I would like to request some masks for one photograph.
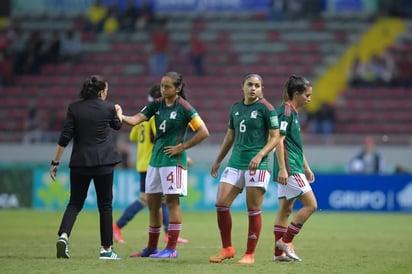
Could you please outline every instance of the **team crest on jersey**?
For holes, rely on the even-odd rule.
[[[251,112],[250,118],[255,119],[257,118],[258,112],[255,110]]]
[[[238,116],[239,114],[239,112],[237,112],[233,115]]]
[[[170,113],[170,117],[168,118],[172,119],[176,119],[177,114],[176,111],[174,111]]]

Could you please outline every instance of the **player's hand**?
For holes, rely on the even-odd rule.
[[[309,183],[313,183],[315,180],[315,176],[311,169],[307,168],[309,169],[305,169],[305,175]]]
[[[211,169],[211,171],[210,172],[212,177],[217,178],[218,174],[218,171],[220,167],[220,163],[215,162],[212,166]]]
[[[57,180],[56,179],[58,168],[58,166],[54,165],[53,164],[50,168],[50,176],[53,181]]]
[[[253,157],[248,166],[248,169],[254,171],[252,170],[256,170],[259,166],[260,162],[261,164],[262,157],[261,157],[258,155],[257,155]]]
[[[278,177],[276,181],[280,184],[285,185],[287,185],[288,179],[288,174],[286,169],[284,168],[279,170]]]
[[[193,163],[192,159],[188,156],[187,157],[187,163],[188,167],[192,166],[193,164]]]
[[[123,111],[120,105],[119,104],[115,104],[115,110],[117,114],[117,115],[122,122],[122,120]]]
[[[168,146],[164,147],[164,153],[170,157],[172,157],[172,156],[180,154],[184,149],[182,145],[180,143],[179,145],[173,146]]]

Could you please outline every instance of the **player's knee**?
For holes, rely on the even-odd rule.
[[[310,204],[305,206],[307,211],[311,214],[315,212],[317,209],[317,205],[315,202],[314,204]]]

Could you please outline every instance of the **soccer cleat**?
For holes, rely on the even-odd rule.
[[[177,243],[179,243],[184,244],[189,242],[189,240],[181,237],[178,237]]]
[[[64,237],[59,237],[58,241],[56,243],[57,254],[57,258],[66,258],[66,259],[70,258],[69,251],[69,246],[68,239]]]
[[[125,243],[125,242],[122,237],[122,233],[120,228],[119,228],[117,224],[113,224],[113,237],[116,242],[121,243]]]
[[[144,248],[144,249],[135,253],[130,254],[129,257],[148,257],[153,254],[155,254],[159,252],[157,248],[153,250],[149,250],[148,248]]]
[[[178,237],[177,243],[185,244],[189,242],[189,240],[181,237]],[[169,235],[165,234],[164,241],[166,244],[168,241],[168,236]]]
[[[255,260],[254,259],[254,254],[244,254],[242,258],[236,263],[239,264],[254,264]]]
[[[287,256],[296,261],[302,261],[297,255],[294,250],[294,246],[293,246],[292,242],[288,243],[284,242],[282,239],[278,239],[280,240],[276,241],[276,247],[277,247],[285,252]]]
[[[295,261],[295,260],[289,257],[285,254],[285,252],[282,253],[282,254],[278,256],[274,256],[273,258],[273,262],[291,262]]]
[[[209,260],[209,262],[216,263],[220,263],[224,260],[233,258],[235,255],[235,251],[233,247],[232,246],[228,246],[230,247],[223,248],[215,255],[210,257]]]
[[[178,253],[176,249],[171,249],[165,248],[165,249],[157,253],[153,254],[148,257],[152,258],[156,258],[160,259],[165,258],[170,258],[170,259],[174,258],[178,258]]]
[[[112,260],[117,260],[122,258],[115,252],[114,252],[112,248],[109,250],[108,251],[102,248],[101,248],[100,252],[100,256],[99,259]]]

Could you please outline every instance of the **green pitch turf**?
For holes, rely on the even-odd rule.
[[[190,239],[190,243],[178,245],[179,258],[172,260],[161,260],[145,258],[128,258],[129,254],[143,248],[147,242],[148,213],[146,209],[138,215],[122,230],[126,244],[115,244],[115,249],[124,259],[116,261],[99,260],[99,232],[97,212],[87,211],[80,213],[70,239],[71,255],[70,260],[56,259],[55,248],[56,235],[62,212],[43,212],[27,210],[0,210],[0,273],[100,273],[211,273],[237,274],[246,273],[328,273],[363,273],[412,273],[412,214],[327,213],[318,212],[306,223],[301,232],[294,240],[297,254],[304,260],[299,263],[273,263],[273,223],[275,212],[264,212],[262,233],[256,252],[254,265],[236,265],[246,248],[247,216],[245,212],[233,212],[233,244],[237,252],[235,258],[219,264],[208,263],[208,257],[219,251],[220,243],[216,222],[216,215],[212,212],[202,213],[184,212],[183,229],[181,236]],[[159,248],[165,247],[162,232]],[[115,212],[114,219],[118,218],[122,212]]]

